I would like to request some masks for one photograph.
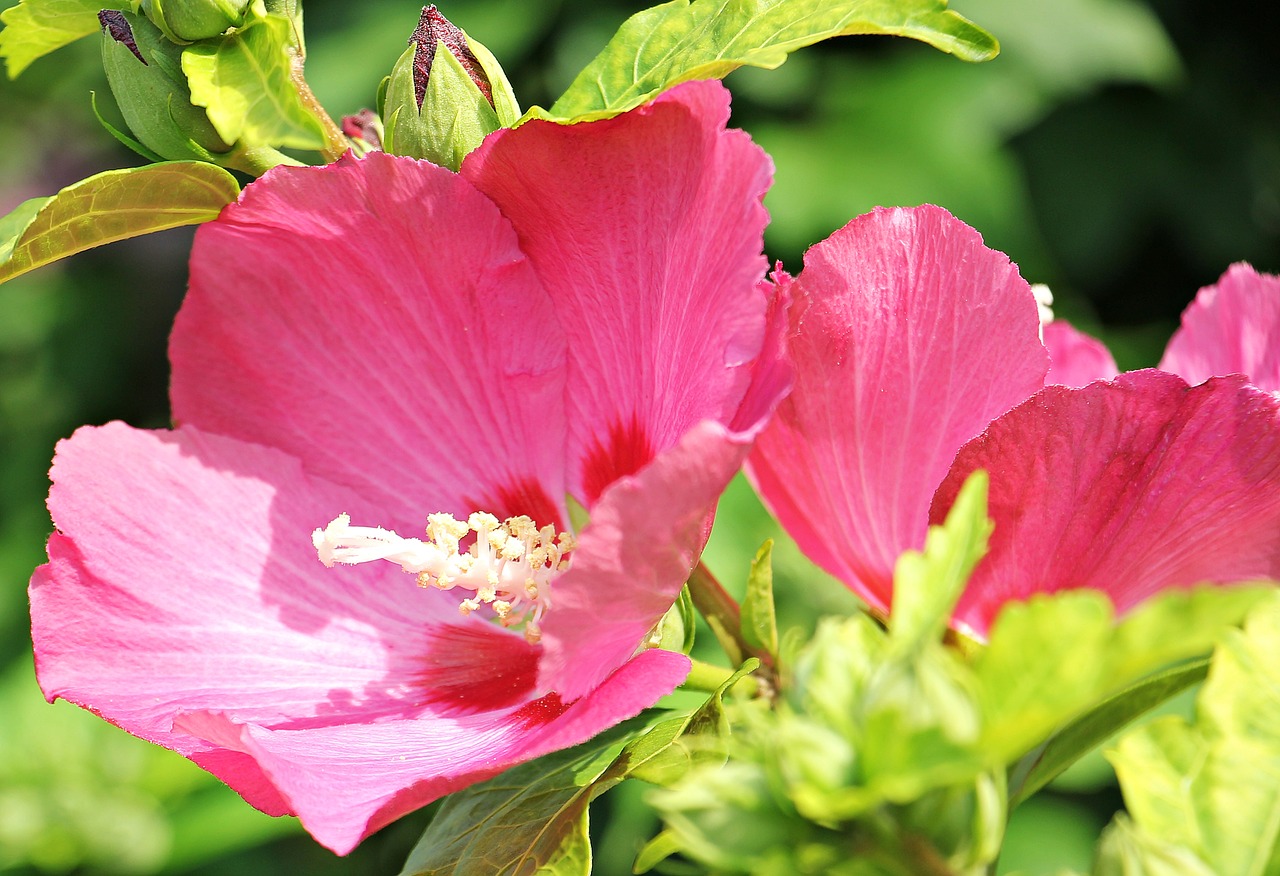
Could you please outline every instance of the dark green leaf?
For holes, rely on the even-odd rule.
[[[137,168],[107,171],[70,186],[47,200],[12,244],[7,256],[0,264],[0,282],[69,255],[110,242],[183,225],[196,224],[214,219],[223,207],[235,199],[240,189],[232,175],[221,168],[197,162],[168,162]],[[29,200],[0,224],[0,230],[11,232],[21,220],[20,211],[31,211]],[[0,255],[6,247],[0,243]]]
[[[679,82],[723,77],[743,64],[772,69],[783,63],[789,52],[835,36],[861,34],[889,34],[916,38],[967,60],[985,60],[995,56],[999,45],[988,33],[947,8],[945,0],[696,0],[674,0],[631,16],[603,50],[578,76],[551,108],[550,116],[563,119],[606,116],[633,108]]]

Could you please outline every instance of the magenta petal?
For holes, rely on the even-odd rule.
[[[980,563],[954,616],[957,622],[982,636],[1004,602],[1038,593],[1089,587],[1106,592],[1121,612],[1164,588],[1280,576],[1280,399],[1249,386],[1242,376],[1219,378],[1191,388],[1174,375],[1148,369],[1076,390],[1050,386],[998,420],[961,450],[933,504],[931,520],[941,521],[967,475],[980,467],[991,473],[990,513],[995,525],[989,556]]]
[[[1047,385],[1063,385],[1073,387],[1082,387],[1095,380],[1113,378],[1120,373],[1111,354],[1102,342],[1076,329],[1062,320],[1056,320],[1043,327],[1043,341],[1049,353],[1051,365],[1045,381]]]
[[[247,188],[240,201],[197,233],[191,264],[191,286],[170,342],[174,418],[203,429],[283,449],[302,460],[308,471],[356,489],[393,517],[420,520],[433,511],[466,515],[502,488],[525,484],[558,502],[564,494],[564,336],[549,298],[519,249],[514,232],[492,203],[458,175],[425,163],[374,152],[360,161],[349,157],[324,168],[277,168]]]
[[[653,650],[641,654],[616,671],[586,697],[565,708],[554,695],[513,710],[456,718],[407,718],[297,730],[272,730],[254,725],[238,725],[215,713],[197,713],[181,719],[184,728],[247,752],[263,768],[313,837],[339,854],[347,853],[362,839],[389,822],[441,796],[487,778],[510,766],[583,741],[644,709],[675,688],[688,671],[687,657]]]
[[[1178,374],[1191,383],[1199,383],[1212,376],[1239,373],[1247,375],[1255,386],[1280,393],[1280,276],[1259,273],[1247,264],[1239,263],[1231,266],[1215,285],[1203,288],[1183,314],[1181,328],[1173,334],[1159,368]]]
[[[892,567],[901,551],[923,544],[930,499],[961,444],[981,431],[991,419],[1041,388],[1048,360],[1038,337],[1037,305],[1029,287],[1004,255],[984,247],[978,233],[935,206],[878,211],[858,218],[807,253],[804,270],[794,282],[789,347],[796,373],[794,389],[762,436],[747,468],[764,500],[808,556],[882,610],[889,606]]]
[[[558,691],[568,702],[584,694],[631,655],[678,596],[704,544],[714,503],[749,451],[751,434],[732,433],[714,421],[705,421],[689,431],[676,446],[660,454],[636,475],[615,481],[592,510],[591,522],[581,535],[570,569],[554,583],[552,607],[545,619],[543,641],[545,651],[540,669],[540,688]]]
[[[569,397],[571,491],[589,506],[613,479],[637,470],[702,418],[730,422],[751,378],[751,364],[761,352],[767,299],[756,287],[766,268],[761,241],[767,218],[760,201],[771,180],[772,164],[741,130],[727,131],[728,93],[718,82],[688,82],[667,92],[652,103],[609,120],[566,126],[537,120],[490,136],[463,164],[462,173],[495,201],[517,230],[521,244],[552,297],[568,339],[571,393]]]

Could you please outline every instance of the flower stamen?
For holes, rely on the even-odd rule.
[[[572,534],[547,526],[540,528],[526,515],[500,521],[491,514],[475,512],[463,523],[448,514],[430,514],[426,530],[427,540],[406,538],[380,527],[351,526],[349,516],[343,513],[322,529],[315,530],[312,541],[324,566],[386,560],[400,566],[404,571],[416,575],[418,585],[441,590],[464,589],[474,593],[459,603],[459,612],[467,616],[486,605],[504,628],[523,623],[525,639],[535,644],[541,638],[540,622],[551,605],[551,582],[568,567],[576,542]],[[463,539],[474,532],[475,538],[465,550],[461,546]]]

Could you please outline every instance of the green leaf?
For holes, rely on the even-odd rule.
[[[1022,756],[1067,722],[1075,720],[1114,693],[1174,661],[1201,656],[1224,630],[1235,624],[1267,591],[1261,588],[1208,586],[1188,591],[1170,591],[1148,599],[1116,624],[1109,599],[1098,591],[1071,591],[1005,606],[991,630],[988,646],[973,661],[984,694],[984,749],[1008,760]]]
[[[670,831],[662,831],[646,844],[637,855],[632,869],[633,874],[642,874],[648,872],[664,860],[681,849],[680,841]]]
[[[10,258],[17,242],[42,208],[51,201],[52,197],[40,197],[24,201],[10,213],[0,219],[0,269]]]
[[[943,525],[929,527],[924,550],[903,552],[895,567],[893,604],[890,616],[890,639],[906,653],[919,651],[925,644],[938,641],[947,626],[950,615],[976,564],[985,554],[993,525],[986,513],[989,478],[985,471],[979,470],[970,475],[961,489]]]
[[[170,228],[209,221],[238,196],[239,187],[232,175],[219,167],[197,162],[168,162],[143,167],[103,172],[66,188],[47,200],[12,243],[0,243],[0,255],[8,254],[0,263],[0,282],[69,255],[110,242]],[[30,200],[0,222],[0,233],[11,233],[22,222],[22,211],[31,211]]]
[[[165,160],[164,158],[134,138],[121,131],[105,119],[97,106],[96,92],[91,91],[90,95],[92,111],[101,126],[116,140],[140,156],[151,162],[160,162]]]
[[[567,865],[581,859],[581,853],[571,851],[568,857],[559,850],[567,842],[573,850],[585,835],[585,818],[589,802],[621,778],[605,777],[627,741],[649,728],[653,716],[640,716],[617,726],[576,747],[554,753],[506,771],[492,779],[450,795],[413,849],[402,872],[402,876],[533,873],[556,862],[557,874],[589,873],[589,846],[585,870],[571,870]]]
[[[240,141],[247,146],[264,146],[319,150],[325,146],[324,131],[319,120],[308,110],[292,81],[293,67],[297,51],[293,44],[294,27],[289,18],[279,15],[267,15],[218,39],[202,41],[186,47],[182,53],[182,69],[188,80],[193,104],[203,107],[219,136],[228,143]]]
[[[1215,651],[1211,672],[1198,698],[1195,724],[1173,715],[1127,734],[1111,754],[1143,851],[1149,854],[1193,856],[1207,864],[1207,871],[1224,876],[1269,876],[1280,873],[1280,593],[1274,593],[1251,614],[1243,632],[1230,631]]]
[[[747,582],[747,586],[741,608],[740,627],[743,641],[757,652],[768,655],[776,660],[778,647],[778,637],[773,589],[772,556],[773,541],[769,538],[758,550],[752,562]]]
[[[76,40],[99,30],[98,12],[102,8],[99,0],[22,0],[19,4],[0,12],[0,20],[5,26],[0,33],[0,57],[5,57],[8,75],[11,79],[15,78],[35,60]]]
[[[967,60],[987,60],[999,52],[996,40],[980,28],[946,8],[946,0],[692,0],[674,0],[638,13],[627,20],[598,56],[584,68],[550,110],[552,118],[575,119],[606,116],[631,109],[677,83],[697,79],[721,78],[744,64],[771,69],[782,64],[790,52],[831,37],[859,34],[889,34],[916,38]]]
[[[1023,760],[1010,777],[1010,806],[1015,807],[1038,791],[1073,764],[1140,716],[1162,704],[1184,690],[1204,680],[1210,664],[1209,658],[1205,657],[1192,660],[1146,678],[1109,698],[1056,733],[1049,741]]]

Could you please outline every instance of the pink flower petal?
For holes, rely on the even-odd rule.
[[[191,286],[171,339],[173,409],[176,420],[210,431],[280,448],[302,460],[308,471],[357,489],[392,518],[422,519],[439,510],[466,517],[480,502],[520,494],[559,513],[564,489],[564,337],[550,300],[519,249],[512,228],[491,203],[460,176],[423,162],[375,153],[322,168],[278,168],[247,188],[240,201],[197,233],[191,264]]]
[[[1159,368],[1178,374],[1191,383],[1199,383],[1212,376],[1239,373],[1247,375],[1253,384],[1273,392],[1280,392],[1280,276],[1259,273],[1247,264],[1239,263],[1229,268],[1216,285],[1203,288],[1183,314],[1181,328],[1174,332]]]
[[[30,592],[38,677],[47,696],[76,702],[136,735],[177,750],[224,780],[258,807],[275,814],[297,812],[322,841],[345,852],[368,831],[430,798],[486,776],[502,767],[581,740],[653,703],[682,680],[689,664],[681,654],[636,661],[566,710],[559,695],[539,696],[535,688],[540,648],[477,618],[460,618],[453,596],[417,587],[414,578],[387,564],[327,569],[319,563],[309,533],[337,509],[365,514],[367,504],[343,488],[306,475],[296,460],[279,451],[187,428],[172,433],[140,431],[114,424],[80,431],[59,447],[49,505],[59,532],[50,540],[50,562],[36,571]],[[405,741],[353,750],[359,740],[383,738],[393,726]],[[289,739],[281,751],[246,739]],[[373,798],[346,791],[378,784]]]
[[[808,556],[881,610],[889,607],[892,567],[902,550],[923,545],[930,500],[959,447],[992,419],[1041,387],[1048,359],[1039,340],[1037,306],[1029,287],[1005,256],[983,246],[979,234],[936,206],[911,209],[879,210],[858,218],[807,253],[804,270],[794,283],[789,346],[796,372],[795,386],[749,460],[748,471],[767,505]]]
[[[761,241],[767,218],[760,201],[772,178],[771,161],[742,131],[725,130],[729,93],[718,83],[692,82],[676,87],[644,107],[609,120],[569,126],[537,121],[491,135],[464,163],[461,172],[499,205],[518,232],[521,245],[553,299],[568,339],[571,394],[569,398],[571,493],[590,506],[613,479],[636,471],[702,418],[730,422],[750,380],[752,363],[761,352],[766,298],[755,288],[766,268]]]
[[[336,853],[344,854],[381,826],[444,795],[492,776],[512,765],[582,742],[604,729],[634,715],[676,687],[688,671],[688,658],[662,651],[646,651],[619,669],[586,697],[565,708],[554,695],[518,709],[445,719],[402,718],[358,724],[350,723],[305,730],[271,729],[252,724],[238,724],[217,713],[194,713],[179,720],[186,731],[217,739],[220,744],[244,751],[263,769],[313,836]]]
[[[979,564],[953,620],[982,636],[1004,602],[1037,593],[1088,587],[1105,591],[1121,612],[1164,588],[1280,576],[1280,399],[1249,386],[1243,377],[1216,378],[1192,389],[1174,375],[1148,369],[1078,389],[1050,386],[990,425],[989,430],[963,447],[934,500],[930,519],[941,521],[967,475],[980,467],[991,473],[990,513],[995,525],[990,554]]]
[[[688,432],[676,446],[661,453],[635,475],[616,480],[592,510],[591,522],[583,531],[570,568],[553,584],[552,605],[543,626],[544,655],[540,665],[539,688],[559,691],[568,702],[586,693],[633,653],[678,596],[705,543],[715,502],[749,451],[752,434],[731,433],[715,421],[703,421]]]
[[[1114,378],[1119,372],[1113,357],[1102,342],[1076,329],[1062,320],[1056,320],[1043,327],[1043,339],[1051,360],[1051,366],[1046,378],[1046,385],[1062,385],[1081,388],[1095,380]]]

